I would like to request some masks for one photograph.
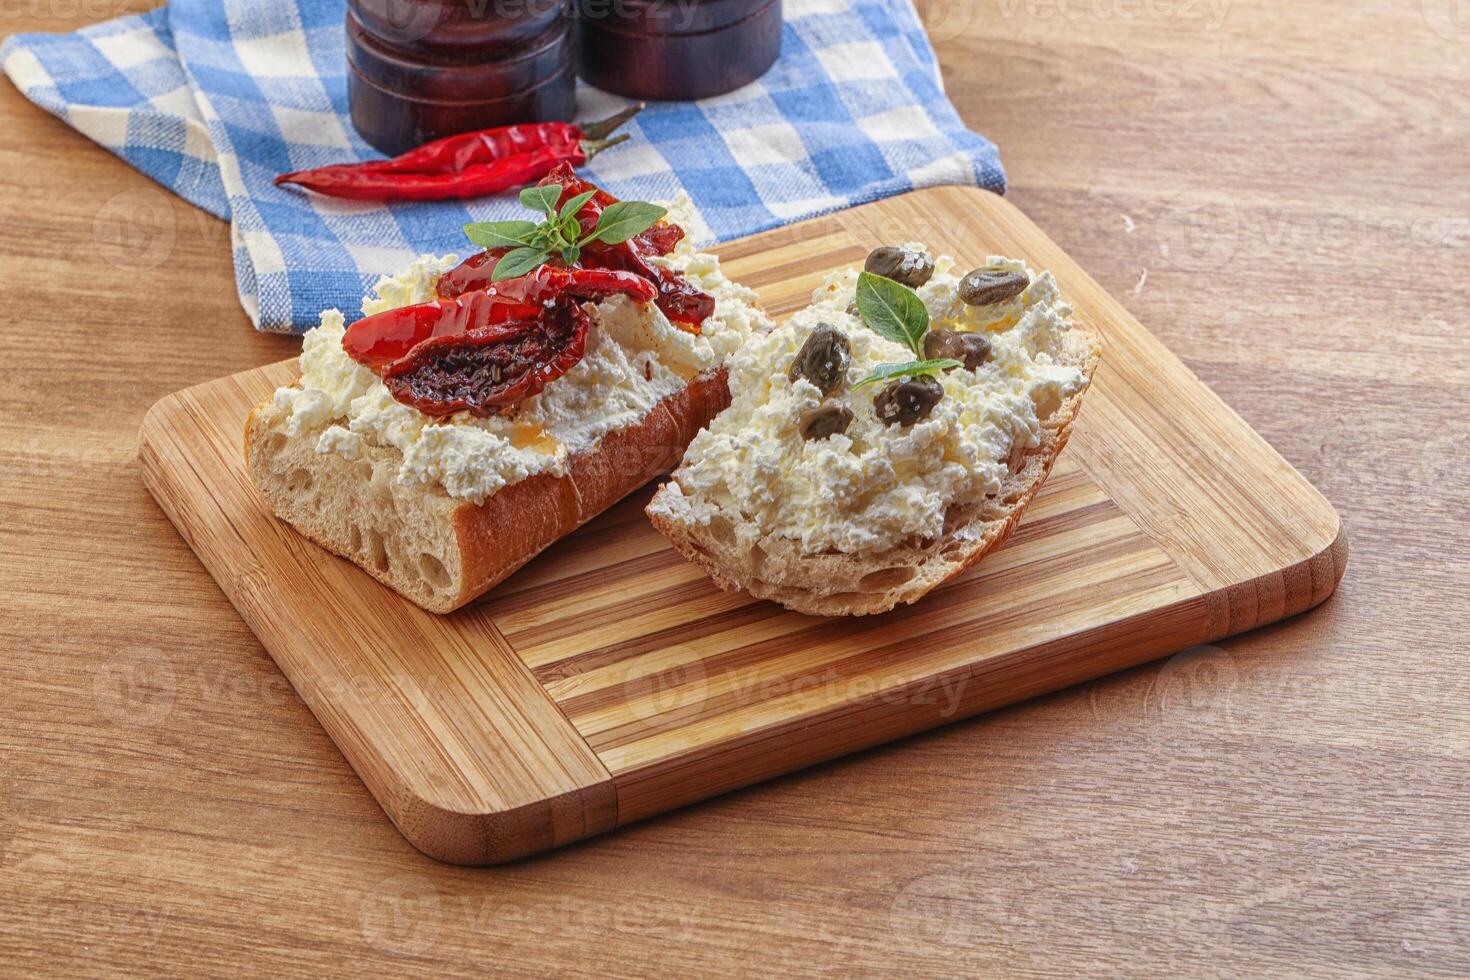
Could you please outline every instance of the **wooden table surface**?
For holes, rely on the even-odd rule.
[[[959,111],[1003,148],[1013,199],[1327,494],[1347,520],[1353,556],[1337,597],[1299,620],[732,795],[505,869],[461,870],[424,859],[399,836],[141,485],[133,452],[145,409],[172,390],[293,354],[296,341],[251,332],[234,296],[227,226],[186,206],[0,83],[0,341],[9,367],[0,404],[0,974],[316,972],[362,968],[409,973],[742,974],[752,972],[1470,974],[1470,681],[1464,639],[1470,615],[1467,281],[1470,277],[1470,21],[1454,0],[930,0],[923,4]],[[5,4],[0,32],[66,29],[129,10],[126,0]]]

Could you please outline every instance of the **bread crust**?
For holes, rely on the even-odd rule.
[[[646,483],[676,466],[694,436],[731,402],[726,372],[723,367],[710,375],[698,377],[680,391],[660,401],[638,424],[608,433],[593,451],[570,456],[567,476],[541,474],[503,488],[482,505],[460,504],[452,519],[467,573],[462,605],[493,587],[541,551]]]
[[[439,486],[402,486],[392,479],[403,459],[393,447],[365,446],[358,460],[314,451],[317,433],[293,438],[282,430],[287,415],[269,400],[253,409],[245,428],[245,457],[252,479],[276,514],[318,545],[353,561],[381,582],[430,611],[444,614],[471,602],[514,572],[546,547],[674,465],[696,433],[730,403],[727,374],[723,367],[696,377],[687,386],[657,403],[638,423],[609,433],[590,451],[570,455],[565,476],[543,473],[504,487],[479,505],[452,498]]]
[[[729,591],[743,590],[801,613],[822,616],[860,616],[885,612],[900,604],[911,603],[966,570],[1009,538],[1066,444],[1101,355],[1101,337],[1091,326],[1075,321],[1062,361],[1082,369],[1088,382],[1043,419],[1040,444],[1012,457],[1012,471],[997,495],[950,507],[941,536],[933,542],[918,542],[875,555],[803,554],[797,541],[764,533],[741,515],[719,511],[709,520],[700,520],[691,512],[683,513],[665,484],[646,508],[652,522],[686,558],[708,572],[720,588]]]

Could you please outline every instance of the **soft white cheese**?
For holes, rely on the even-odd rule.
[[[656,403],[680,390],[690,379],[721,364],[753,334],[773,327],[755,305],[756,295],[726,278],[714,256],[697,253],[686,237],[662,263],[683,273],[691,284],[715,297],[716,309],[697,336],[674,326],[653,304],[637,304],[621,295],[595,305],[585,358],[578,365],[506,415],[483,419],[464,414],[437,420],[395,400],[374,373],[357,364],[343,352],[344,318],[336,309],[323,312],[320,325],[304,335],[300,387],[278,389],[274,401],[290,413],[285,426],[292,436],[316,434],[316,451],[356,459],[364,443],[397,448],[404,458],[396,479],[407,484],[437,484],[453,497],[479,503],[504,486],[543,472],[564,474],[571,454],[591,450],[606,434],[639,422]],[[460,261],[453,256],[423,256],[398,276],[381,278],[361,307],[365,315],[433,299],[436,279]],[[670,205],[669,219],[686,227],[692,206],[684,195]]]
[[[992,360],[972,372],[962,368],[941,375],[945,394],[928,418],[911,426],[886,426],[877,419],[872,402],[882,385],[851,388],[880,364],[913,360],[910,350],[875,333],[846,310],[854,302],[859,269],[830,273],[808,307],[768,334],[756,336],[730,360],[731,406],[694,440],[668,493],[697,501],[696,511],[708,517],[716,506],[738,512],[764,532],[799,541],[806,553],[837,551],[857,555],[887,550],[913,537],[932,539],[940,535],[950,504],[998,492],[1006,475],[1012,446],[1038,446],[1042,419],[1085,383],[1082,371],[1056,362],[1071,313],[1050,273],[1034,274],[1020,261],[992,256],[988,266],[1026,271],[1032,283],[1022,295],[1006,303],[983,308],[967,306],[958,299],[954,259],[940,257],[932,280],[917,291],[931,314],[931,327],[986,332],[995,351]],[[850,408],[854,419],[845,434],[805,442],[797,429],[800,415],[824,402],[820,391],[806,380],[788,381],[787,370],[811,330],[825,322],[847,335],[852,355],[845,388],[828,399]]]

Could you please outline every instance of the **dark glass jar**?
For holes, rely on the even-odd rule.
[[[575,112],[575,31],[565,0],[349,0],[346,22],[349,100],[353,124],[368,143],[392,156],[429,141],[460,132],[516,123],[571,119]]]
[[[782,29],[782,0],[579,0],[579,74],[592,85],[626,97],[653,100],[680,100],[704,98],[722,94],[756,80],[767,71],[779,54]]]

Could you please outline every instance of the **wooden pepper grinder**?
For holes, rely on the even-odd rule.
[[[575,112],[575,35],[566,0],[349,0],[346,20],[349,98],[352,122],[364,139],[385,154],[395,155],[446,135],[509,124],[571,119]]]
[[[722,94],[754,81],[767,71],[779,54],[782,29],[782,0],[580,0],[578,74],[593,86],[627,97],[650,100],[692,100]]]

